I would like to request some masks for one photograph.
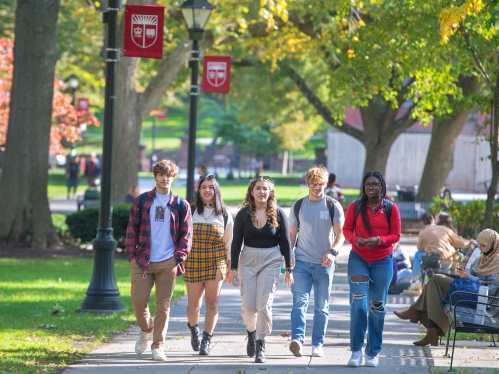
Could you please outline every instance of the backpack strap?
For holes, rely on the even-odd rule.
[[[389,231],[390,231],[390,224],[393,202],[385,198],[383,198],[382,204],[385,211],[386,217],[387,218]]]
[[[145,192],[140,195],[138,207],[139,216],[142,217],[142,214],[144,207],[148,192]]]
[[[326,200],[330,216],[331,222],[331,223],[334,227],[334,216],[335,212],[334,205],[334,199],[331,197],[327,195],[326,196]]]
[[[303,198],[297,200],[294,206],[294,213],[298,223],[297,228],[298,230],[299,228],[300,222],[299,217],[299,213],[301,206],[303,202]]]
[[[382,201],[382,205],[386,215],[389,231],[390,229],[390,223],[391,215],[393,204],[393,202],[383,197]],[[355,232],[355,227],[357,219],[358,216],[361,209],[361,199],[357,199],[356,201],[355,199],[354,219],[353,228]]]

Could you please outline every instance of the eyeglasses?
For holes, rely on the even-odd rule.
[[[366,189],[374,189],[379,187],[382,185],[379,183],[365,183],[364,186]]]
[[[317,188],[325,186],[325,184],[313,183],[315,184],[309,184],[309,187],[312,188]]]
[[[208,174],[210,175],[201,176],[200,179],[201,182],[205,180],[211,180],[216,179],[216,176],[213,174]]]

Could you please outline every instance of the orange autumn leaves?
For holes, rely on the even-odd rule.
[[[63,138],[70,142],[81,140],[81,130],[80,126],[84,124],[89,125],[100,126],[100,123],[94,115],[88,112],[77,111],[72,104],[72,99],[71,95],[64,93],[66,86],[62,80],[54,79],[54,85],[52,119],[52,124],[50,138],[50,148],[51,154],[65,154],[61,141]],[[12,39],[0,38],[0,149],[5,146],[7,135],[9,115],[10,93],[12,82],[14,56],[13,51],[14,43]]]

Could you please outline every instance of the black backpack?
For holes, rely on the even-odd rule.
[[[327,195],[325,195],[328,208],[330,215],[332,225],[334,225],[334,202],[335,200],[331,197]],[[297,200],[294,207],[294,213],[296,218],[298,222],[297,228],[299,228],[300,222],[299,217],[299,213],[301,206],[303,202],[303,198]]]
[[[387,199],[383,198],[382,201],[382,206],[386,213],[386,217],[388,222],[388,227],[390,231],[390,221],[393,204],[393,202]],[[361,199],[357,199],[355,202],[354,219],[353,229],[355,230],[356,221],[361,208]]]

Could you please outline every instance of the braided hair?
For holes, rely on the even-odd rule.
[[[382,200],[386,194],[386,184],[384,179],[382,175],[379,171],[368,171],[364,176],[362,182],[362,195],[360,201],[361,209],[360,207],[360,212],[363,224],[365,228],[371,236],[373,235],[372,228],[369,221],[368,217],[367,208],[368,197],[365,192],[365,188],[364,184],[369,177],[373,177],[379,180],[381,184],[381,192],[380,196]]]

